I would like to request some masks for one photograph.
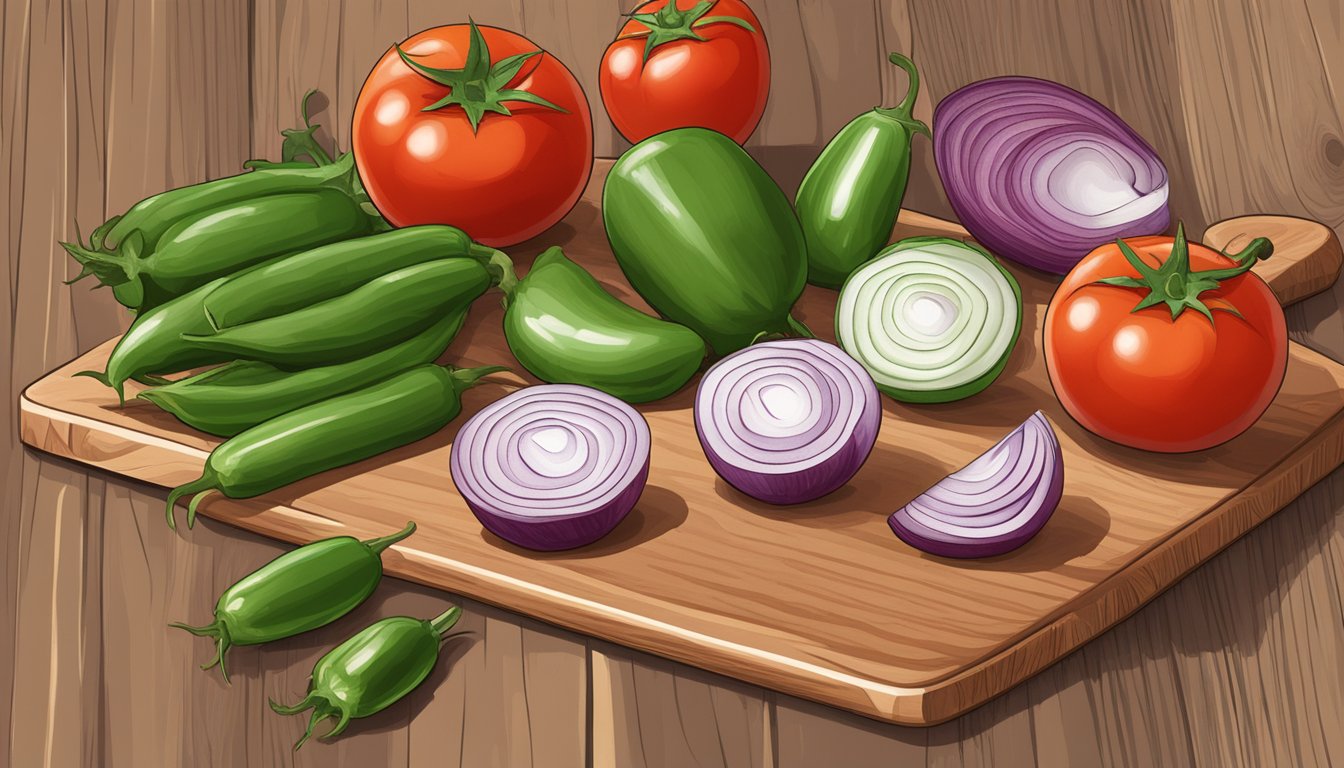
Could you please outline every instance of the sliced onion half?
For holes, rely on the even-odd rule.
[[[984,389],[1001,373],[1016,342],[1021,324],[1021,300],[1018,282],[987,253],[976,245],[946,238],[908,238],[887,248],[852,274],[841,289],[836,312],[836,336],[842,347],[869,371],[879,389],[900,401],[925,403],[946,402],[967,397]]]
[[[820,498],[845,484],[860,468],[873,447],[881,422],[879,397],[871,378],[856,362],[835,345],[813,339],[791,339],[754,344],[717,362],[701,379],[694,407],[696,431],[710,464],[723,479],[746,494],[771,504],[796,504]]]
[[[515,545],[538,550],[568,549],[593,543],[611,531],[631,511],[645,485],[649,471],[650,435],[646,420],[626,403],[593,388],[559,384],[526,387],[488,406],[465,423],[454,441],[450,462],[453,481],[475,515],[488,530]]]
[[[1044,526],[1063,496],[1063,460],[1057,437],[1045,416],[1039,410],[1005,438],[962,469],[950,475],[889,517],[889,524],[898,537],[910,545],[931,554],[955,558],[977,558],[1003,554],[1023,545]]]
[[[1095,247],[1117,238],[1162,233],[1168,225],[1168,172],[1152,147],[1109,109],[1087,96],[1058,83],[1027,77],[998,77],[972,83],[945,97],[934,113],[936,164],[952,207],[971,234],[994,253],[1032,267],[1059,274],[1065,273]]]

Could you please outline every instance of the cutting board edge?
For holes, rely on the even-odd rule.
[[[915,687],[895,686],[763,652],[599,604],[402,545],[392,548],[384,570],[394,577],[456,593],[574,631],[678,661],[776,691],[844,709],[874,720],[910,726],[933,726],[973,710],[1033,676],[1112,627],[1175,584],[1189,572],[1232,543],[1344,463],[1344,413],[1340,411],[1278,465],[1288,470],[1267,473],[1200,517],[1155,544],[1128,565],[1081,596],[1075,604],[1026,633],[999,652],[949,676]],[[253,501],[232,501],[207,507],[210,518],[255,533],[299,545],[320,537],[315,530],[361,534],[348,526],[299,509]],[[46,377],[24,389],[20,399],[20,434],[25,445],[119,475],[101,459],[79,454],[69,436],[74,428],[119,432],[127,430],[36,402],[29,395]],[[141,442],[201,461],[207,452],[186,444],[136,433]],[[572,618],[577,608],[585,621],[580,627]],[[50,439],[59,425],[66,438]],[[668,644],[669,631],[684,642]]]

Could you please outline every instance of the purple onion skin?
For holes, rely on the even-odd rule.
[[[739,491],[756,499],[775,505],[796,505],[816,500],[835,491],[847,483],[864,464],[874,445],[881,417],[877,397],[865,405],[864,413],[845,447],[827,460],[802,472],[785,475],[750,472],[729,464],[715,455],[701,435],[698,422],[697,432],[706,456],[717,474]]]
[[[969,543],[964,539],[950,540],[944,535],[907,518],[898,523],[896,514],[892,515],[888,522],[895,534],[903,541],[911,546],[933,555],[957,559],[972,559],[990,557],[1005,554],[1019,548],[1036,535],[1050,518],[1062,497],[1063,483],[1063,467],[1062,454],[1056,453],[1054,464],[1054,479],[1042,506],[1047,512],[1035,516],[1029,524],[1009,534]]]
[[[646,459],[643,466],[630,485],[613,499],[605,508],[589,513],[560,517],[528,517],[511,515],[480,507],[464,495],[467,505],[485,528],[500,538],[518,546],[536,551],[561,551],[587,546],[601,539],[614,530],[635,506],[647,482],[650,462]]]
[[[1139,219],[1107,227],[1084,230],[1060,220],[1036,207],[1029,190],[1021,189],[1018,178],[1001,190],[987,190],[986,181],[966,166],[988,162],[988,158],[966,156],[975,150],[959,143],[961,121],[984,100],[1008,92],[1020,97],[1022,111],[1028,118],[1040,112],[1043,101],[1054,108],[1063,101],[1083,116],[1070,112],[1075,126],[1084,117],[1110,146],[1123,146],[1146,161],[1149,172],[1167,182],[1167,171],[1154,149],[1115,113],[1088,96],[1053,81],[1018,76],[990,78],[966,85],[944,98],[934,110],[935,163],[956,217],[975,239],[994,254],[1052,274],[1065,274],[1097,246],[1126,237],[1165,233],[1170,223],[1169,202]],[[1058,126],[1042,131],[1045,141],[1067,130]],[[1032,141],[1014,145],[1016,156],[1040,142]],[[982,199],[987,195],[996,195],[992,205]],[[994,119],[1003,120],[1002,111]]]
[[[1019,548],[1036,535],[1051,517],[1062,498],[1064,476],[1063,455],[1056,443],[1050,484],[1039,510],[1027,524],[1017,530],[987,539],[970,540],[962,538],[951,538],[945,533],[933,530],[906,515],[904,506],[889,517],[888,522],[895,535],[910,546],[936,556],[957,559],[977,559],[1005,554]]]

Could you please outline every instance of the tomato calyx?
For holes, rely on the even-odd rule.
[[[1178,223],[1177,233],[1168,256],[1159,267],[1153,268],[1143,261],[1123,239],[1117,239],[1116,243],[1128,263],[1139,272],[1140,277],[1119,276],[1101,279],[1097,283],[1122,287],[1146,289],[1148,292],[1132,310],[1131,314],[1163,302],[1168,308],[1174,321],[1187,309],[1193,309],[1214,322],[1211,308],[1199,298],[1202,293],[1219,288],[1222,281],[1242,275],[1253,267],[1259,260],[1267,259],[1273,254],[1273,244],[1264,237],[1255,238],[1238,254],[1222,254],[1236,263],[1233,267],[1191,272],[1189,261],[1189,250],[1182,223]],[[1213,308],[1241,317],[1240,311],[1225,301],[1218,301]]]
[[[487,111],[507,116],[513,113],[504,103],[511,101],[532,104],[564,113],[566,110],[542,97],[524,90],[505,88],[528,60],[543,53],[540,49],[507,57],[492,65],[488,45],[474,21],[469,20],[470,40],[465,65],[460,69],[446,69],[429,67],[419,63],[398,44],[395,48],[402,61],[423,77],[437,84],[450,88],[450,92],[438,101],[420,110],[427,113],[457,105],[465,112],[474,134]]]
[[[718,0],[703,0],[685,11],[677,8],[676,0],[669,0],[664,7],[653,13],[632,12],[624,15],[644,25],[648,31],[626,36],[630,38],[645,37],[646,41],[642,60],[646,62],[654,49],[666,43],[683,39],[690,39],[703,42],[705,38],[695,31],[697,27],[718,23],[733,24],[754,33],[756,29],[746,20],[733,16],[707,16]]]
[[[923,122],[914,118],[912,113],[919,89],[920,81],[917,69],[913,61],[900,53],[894,52],[889,54],[889,62],[896,65],[905,71],[908,77],[908,84],[906,93],[903,99],[896,107],[888,108],[878,107],[873,110],[877,113],[898,122],[914,133],[922,133],[927,137],[931,137],[931,132],[927,125]]]

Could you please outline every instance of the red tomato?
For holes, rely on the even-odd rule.
[[[770,60],[761,23],[742,0],[719,0],[696,16],[679,12],[696,8],[697,0],[677,0],[669,11],[669,0],[654,0],[639,7],[635,17],[626,22],[603,56],[599,82],[603,102],[616,129],[632,143],[673,128],[696,126],[713,129],[743,144],[759,123],[766,104],[770,77]],[[645,58],[645,50],[651,36],[656,45]],[[728,17],[740,23],[717,20]]]
[[[1149,288],[1099,284],[1103,278],[1141,277],[1115,244],[1104,245],[1091,252],[1067,275],[1054,296],[1046,313],[1044,336],[1047,371],[1058,398],[1073,418],[1096,435],[1131,447],[1160,452],[1189,452],[1213,447],[1241,434],[1263,414],[1281,385],[1286,368],[1288,345],[1284,313],[1268,286],[1252,272],[1224,278],[1217,287],[1197,293],[1196,298],[1211,310],[1213,321],[1193,307],[1183,306],[1176,319],[1165,302],[1132,312],[1149,293]],[[1125,240],[1146,266],[1157,267],[1167,263],[1174,247],[1171,237],[1140,237]],[[1236,267],[1235,261],[1200,244],[1189,244],[1189,268],[1196,272]],[[1174,280],[1164,275],[1160,281],[1177,295],[1193,294],[1180,288],[1189,278]]]
[[[508,30],[479,26],[479,39],[488,50],[478,62],[478,71],[464,74],[457,88],[414,69],[402,60],[395,47],[384,54],[366,79],[354,108],[353,149],[361,180],[380,213],[396,226],[437,223],[458,226],[479,242],[496,247],[512,245],[535,236],[559,221],[574,206],[586,184],[592,167],[593,143],[590,111],[580,85],[564,64],[546,52],[529,57],[504,83],[492,83],[484,68],[491,65],[490,75],[509,69],[508,57],[540,51],[534,43]],[[425,29],[400,46],[416,62],[432,69],[461,70],[468,65],[472,34],[469,24]],[[451,94],[452,103],[424,111]],[[560,109],[522,100],[538,97]],[[480,122],[473,127],[471,109]]]

